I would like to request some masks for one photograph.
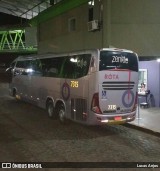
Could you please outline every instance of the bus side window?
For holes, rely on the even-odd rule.
[[[16,64],[16,62],[12,62],[10,66],[12,68],[10,69],[14,69]]]
[[[91,58],[91,54],[81,54],[83,55],[78,55],[76,58],[77,63],[76,61],[75,65],[76,63],[75,68],[75,74],[76,78],[79,78],[87,75],[88,73],[90,62]]]
[[[60,57],[58,58],[52,58],[48,69],[48,75],[51,77],[59,77],[61,65],[62,65],[62,58]]]
[[[63,62],[63,58],[61,57],[57,57],[59,58],[53,58],[41,59],[42,68],[43,76],[50,77],[60,77],[61,70],[61,66]]]
[[[50,77],[57,77],[58,73],[58,69],[55,67],[51,67],[47,69],[46,75]]]
[[[38,59],[34,59],[36,60],[32,60],[30,63],[28,67],[28,74],[35,76],[41,76],[42,74],[42,68],[41,61]]]
[[[90,71],[91,73],[95,72],[97,67],[96,66],[95,60],[96,62],[96,60],[94,56],[92,56],[90,64]]]
[[[74,58],[72,57],[66,57],[66,58],[63,69],[63,78],[74,78],[75,72],[75,65]]]
[[[28,60],[22,62],[25,64],[23,64],[23,68],[21,74],[24,75],[28,75],[28,73],[26,72],[29,66],[30,61]]]
[[[47,72],[49,63],[50,63],[49,59],[40,59],[42,68],[42,76],[47,76]]]
[[[62,57],[61,68],[60,67],[59,77],[61,78],[65,78],[64,74],[64,70],[65,64],[67,58],[66,57]]]
[[[23,73],[23,71],[25,67],[24,62],[26,61],[17,61],[17,62],[13,75],[14,73],[14,76],[18,75],[22,75]]]

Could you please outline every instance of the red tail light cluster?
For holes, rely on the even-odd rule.
[[[95,113],[100,114],[102,114],[102,112],[99,105],[99,94],[97,93],[95,93],[92,98],[91,106],[91,110]]]

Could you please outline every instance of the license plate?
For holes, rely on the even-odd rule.
[[[121,116],[116,116],[118,117],[114,117],[114,120],[118,121],[123,119],[122,118]]]

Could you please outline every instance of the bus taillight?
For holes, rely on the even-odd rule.
[[[101,110],[99,106],[99,97],[98,93],[95,93],[92,98],[91,109],[93,112],[100,114],[102,114]]]

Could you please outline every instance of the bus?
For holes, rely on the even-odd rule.
[[[70,120],[89,125],[97,125],[118,123],[119,124],[129,122],[134,120],[136,115],[138,82],[138,58],[137,54],[129,50],[112,48],[105,48],[101,49],[86,50],[67,53],[34,55],[26,56],[20,56],[11,63],[12,79],[9,88],[10,94],[18,100],[22,100],[36,105],[46,110],[47,115],[51,118],[57,119],[64,124],[68,120]]]

